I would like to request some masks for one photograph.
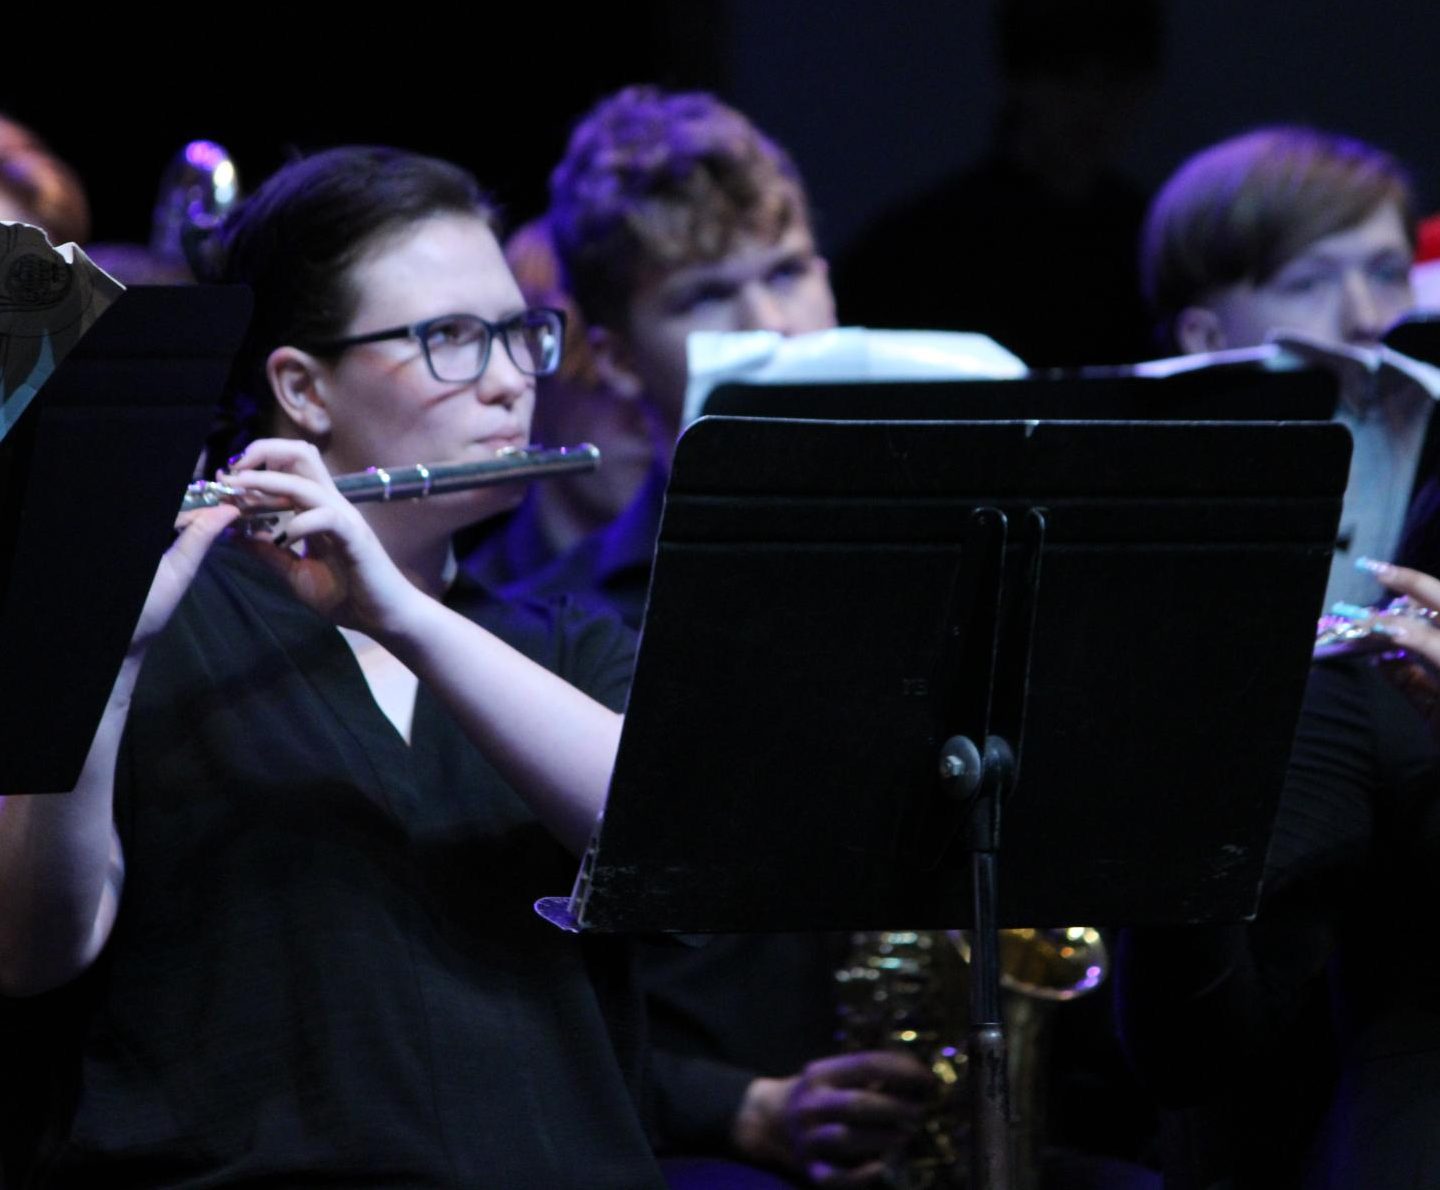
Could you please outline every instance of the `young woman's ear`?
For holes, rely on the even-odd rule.
[[[329,432],[328,394],[323,367],[315,357],[297,348],[282,346],[271,352],[266,362],[266,375],[282,417],[292,425],[298,435],[313,441],[322,437]]]
[[[644,384],[631,365],[628,349],[623,339],[608,328],[593,326],[588,331],[588,339],[598,377],[608,390],[623,399],[636,400],[644,395]]]
[[[1224,350],[1228,345],[1221,322],[1216,312],[1204,306],[1187,306],[1180,311],[1175,320],[1175,340],[1182,353],[1191,354]]]

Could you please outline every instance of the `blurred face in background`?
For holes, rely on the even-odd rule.
[[[558,373],[537,379],[532,435],[536,442],[549,447],[592,443],[601,449],[602,463],[593,471],[548,478],[535,489],[543,514],[549,514],[547,530],[565,544],[613,520],[627,505],[646,478],[654,458],[658,434],[651,411],[644,402],[619,395],[601,381],[589,343],[589,329],[577,304],[565,289],[561,268],[545,220],[539,219],[518,229],[505,244],[506,257],[528,305],[563,309],[567,318],[564,356]]]
[[[1400,211],[1394,203],[1384,203],[1357,225],[1315,241],[1261,282],[1243,282],[1218,289],[1201,303],[1183,310],[1177,320],[1176,336],[1183,351],[1196,352],[1257,345],[1278,331],[1294,331],[1321,341],[1362,346],[1374,345],[1389,326],[1415,306],[1409,275],[1415,254]]]
[[[819,255],[809,225],[803,219],[792,222],[776,239],[768,240],[747,234],[737,236],[728,252],[717,259],[681,264],[645,275],[632,296],[624,330],[605,330],[597,343],[619,388],[641,395],[653,409],[671,446],[678,433],[688,375],[686,341],[691,332],[768,330],[789,336],[832,328],[835,324],[835,304],[825,260]]]

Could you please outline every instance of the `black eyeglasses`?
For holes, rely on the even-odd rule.
[[[565,313],[558,309],[537,307],[527,309],[497,323],[472,314],[449,314],[400,327],[310,344],[307,349],[319,355],[336,354],[352,346],[392,339],[414,338],[420,343],[430,374],[442,383],[467,383],[478,379],[486,370],[493,342],[499,337],[516,369],[528,376],[547,376],[558,370],[563,351]]]

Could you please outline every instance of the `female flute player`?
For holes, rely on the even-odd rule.
[[[68,1186],[645,1186],[659,1183],[636,1107],[640,1033],[619,948],[563,935],[533,915],[534,898],[566,887],[605,795],[632,646],[623,630],[563,603],[535,610],[503,606],[457,577],[450,536],[516,499],[496,487],[360,508],[339,497],[329,476],[371,466],[482,459],[527,440],[536,375],[556,366],[562,323],[524,307],[472,178],[444,162],[384,149],[339,149],[285,167],[224,229],[219,279],[252,285],[257,313],[231,385],[237,421],[259,435],[228,463],[226,479],[250,499],[294,508],[286,533],[268,541],[221,541],[237,511],[214,508],[192,516],[161,566],[78,787],[69,793],[5,797],[0,814],[0,987],[47,1022],[43,1123],[27,1175],[38,1184]]]

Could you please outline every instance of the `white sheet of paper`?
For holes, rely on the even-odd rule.
[[[55,248],[41,229],[26,224],[0,221],[0,441],[6,436],[60,362],[125,287],[94,264],[77,245],[70,242]]]
[[[938,331],[896,331],[846,327],[787,337],[773,331],[692,333],[687,340],[688,383],[681,426],[687,425],[697,417],[712,389],[730,381],[762,384],[825,382],[985,379],[1016,379],[1028,374],[1022,360],[982,334]]]

